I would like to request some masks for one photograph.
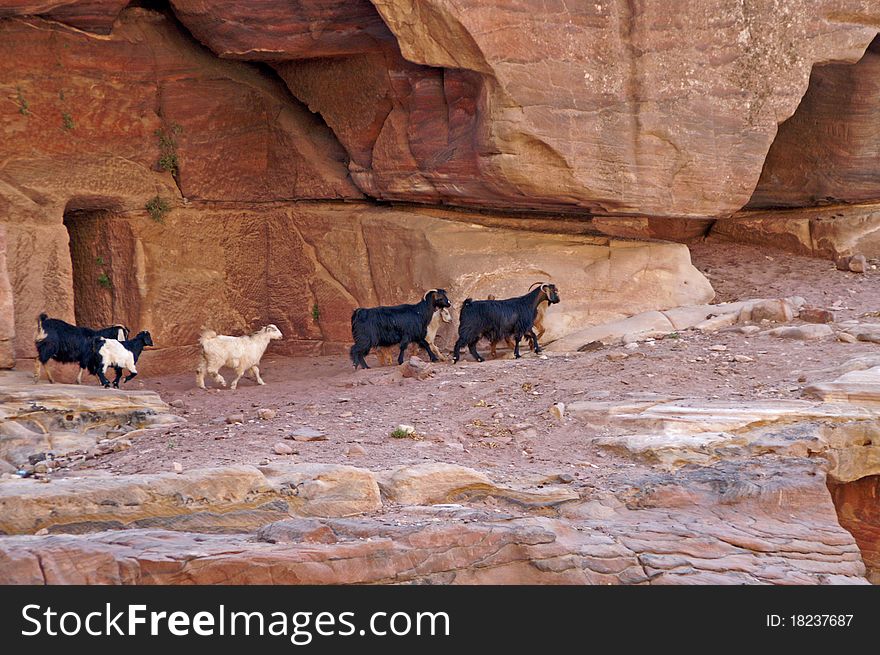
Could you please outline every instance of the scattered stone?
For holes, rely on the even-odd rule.
[[[504,412],[502,411],[500,411],[493,414],[493,418],[498,419],[503,419],[504,417]]]
[[[550,407],[550,412],[552,416],[561,421],[565,415],[565,404],[561,402],[558,402]]]
[[[245,419],[243,414],[233,414],[226,416],[225,421],[228,424],[243,424]]]
[[[283,442],[279,442],[274,445],[273,449],[276,454],[281,455],[292,455],[294,452],[294,448]]]
[[[400,367],[401,373],[404,378],[412,378],[422,380],[429,378],[433,375],[433,368],[429,363],[425,362],[416,356],[413,356]]]
[[[262,420],[271,420],[277,417],[277,411],[273,409],[269,408],[263,408],[258,410],[257,415]]]
[[[760,322],[765,320],[771,322],[783,323],[790,322],[795,317],[796,313],[793,305],[788,300],[782,299],[764,300],[756,303],[751,307],[750,316],[751,321]]]
[[[840,256],[835,260],[835,264],[837,269],[843,271],[849,271],[849,262],[851,258],[850,256]]]
[[[368,453],[361,445],[356,444],[351,446],[347,449],[346,454],[349,457],[355,457],[364,456]]]
[[[629,355],[628,353],[620,352],[613,352],[606,355],[606,358],[611,361],[620,361],[626,359]]]
[[[739,328],[739,332],[747,336],[753,335],[759,332],[761,329],[760,327],[753,325],[747,325]]]
[[[403,424],[399,424],[391,434],[402,437],[406,437],[410,436],[414,434],[416,430],[414,426],[410,425]]]
[[[754,358],[747,355],[738,354],[733,357],[736,362],[740,363],[744,363],[755,362]]]
[[[183,467],[181,463],[175,461],[172,464],[173,471],[178,474],[181,474],[183,471]]]
[[[829,310],[813,306],[805,306],[800,310],[799,317],[802,320],[809,323],[833,323],[835,319],[833,312]]]
[[[709,347],[709,351],[723,352],[728,350],[727,346],[723,344],[714,344]]]
[[[639,346],[638,342],[633,342],[625,345],[624,348],[628,350],[635,350],[639,348]]]
[[[809,324],[801,326],[790,326],[777,328],[767,331],[770,335],[782,338],[797,340],[812,340],[830,336],[834,333],[831,327],[826,324]]]
[[[172,407],[176,408],[181,409],[185,407],[185,402],[181,399],[174,399],[168,404]]]
[[[327,440],[326,435],[320,431],[310,427],[302,427],[292,432],[289,438],[301,442],[322,441]]]
[[[867,264],[866,257],[860,254],[851,257],[848,263],[848,268],[851,272],[860,273],[865,273],[867,268]]]
[[[853,335],[849,333],[845,332],[838,332],[836,335],[839,341],[846,343],[857,343],[858,339]]]

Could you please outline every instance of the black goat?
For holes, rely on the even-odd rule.
[[[127,350],[132,352],[133,360],[136,364],[145,347],[154,345],[149,331],[140,331],[133,339],[120,341],[121,345]],[[115,388],[119,388],[119,382],[122,375],[123,368],[118,365],[112,365],[117,375],[112,383]],[[126,383],[136,376],[137,372],[130,371],[123,381]]]
[[[453,362],[459,362],[461,348],[466,345],[474,359],[479,362],[485,361],[476,350],[476,343],[485,336],[490,342],[497,342],[512,336],[514,340],[514,356],[520,358],[519,342],[525,335],[531,340],[536,354],[541,352],[537,337],[534,333],[533,328],[539,305],[543,302],[554,304],[559,302],[558,290],[554,284],[541,284],[537,288],[522,296],[503,300],[491,300],[475,301],[469,298],[465,300],[462,306],[459,319],[459,336],[454,348]]]
[[[92,357],[93,341],[95,337],[102,337],[122,340],[128,338],[129,329],[122,325],[114,325],[98,330],[72,325],[60,319],[51,319],[44,312],[38,316],[35,343],[38,355],[35,365],[34,384],[38,383],[41,372],[44,367],[49,382],[54,383],[50,370],[46,365],[51,359],[63,363],[79,363],[80,369],[77,378],[77,384],[81,383],[83,372],[89,368],[89,361]]]
[[[352,335],[354,343],[350,350],[351,359],[355,367],[369,368],[364,358],[373,347],[399,345],[398,364],[402,364],[405,352],[409,344],[413,341],[426,350],[432,362],[439,361],[426,340],[427,329],[436,310],[451,307],[445,289],[432,289],[425,293],[420,303],[355,309],[351,318]]]

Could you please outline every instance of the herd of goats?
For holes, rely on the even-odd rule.
[[[43,368],[50,382],[54,382],[47,364],[50,360],[80,365],[76,383],[81,383],[84,370],[96,376],[105,388],[111,386],[106,374],[111,368],[115,373],[113,386],[117,389],[124,369],[129,372],[123,381],[128,382],[137,375],[136,363],[145,348],[154,345],[150,333],[143,330],[130,340],[127,326],[115,325],[97,330],[70,324],[43,314],[38,317],[35,343],[37,354],[33,382],[38,383]],[[355,309],[351,318],[353,345],[350,350],[351,360],[355,367],[369,368],[364,357],[374,348],[381,361],[389,364],[394,348],[399,348],[397,362],[401,365],[411,344],[424,349],[433,363],[444,358],[433,343],[441,323],[451,321],[450,302],[444,289],[430,289],[418,303]],[[493,358],[497,344],[503,341],[520,357],[520,340],[527,338],[534,353],[541,353],[539,339],[543,333],[543,317],[548,305],[560,302],[555,284],[535,283],[525,295],[502,300],[491,296],[486,300],[465,299],[460,310],[458,336],[453,352],[453,362],[459,362],[462,347],[466,347],[477,362],[485,361],[475,348],[483,337],[490,342]],[[250,371],[259,385],[265,384],[260,376],[259,363],[270,341],[283,338],[277,326],[269,324],[251,335],[239,336],[220,335],[210,330],[203,330],[200,337],[201,353],[196,375],[197,386],[205,390],[205,374],[209,375],[220,385],[226,387],[226,382],[219,372],[224,366],[235,371],[235,377],[230,386],[234,391],[241,377]]]

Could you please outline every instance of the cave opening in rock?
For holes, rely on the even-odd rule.
[[[121,323],[133,328],[138,314],[138,298],[136,241],[126,218],[112,209],[79,208],[70,204],[64,214],[64,224],[68,232],[72,272],[72,285],[76,325],[99,327],[117,323]]]
[[[874,584],[880,584],[880,475],[865,476],[852,482],[842,483],[829,481],[828,485],[841,525],[852,534],[861,552],[866,568],[866,577]]]
[[[854,63],[835,63],[813,67],[808,87],[794,114],[780,124],[775,138],[767,154],[759,180],[746,209],[791,208],[869,202],[875,202],[880,196],[880,168],[875,164],[880,156],[880,33],[868,47],[860,60]]]

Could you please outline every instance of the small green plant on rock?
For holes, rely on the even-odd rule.
[[[161,170],[167,171],[172,173],[172,175],[177,175],[179,162],[176,150],[177,147],[176,136],[183,132],[181,126],[175,123],[167,130],[161,127],[154,132],[158,138],[158,142],[160,153],[160,157],[158,161],[158,165]]]
[[[62,112],[62,125],[65,130],[70,130],[74,129],[75,125],[71,114],[67,112]]]
[[[102,272],[97,279],[99,284],[103,287],[108,289],[112,287],[112,283],[109,277],[106,272]]]
[[[318,303],[314,303],[313,305],[311,314],[314,322],[318,323],[320,315]]]
[[[26,116],[30,114],[28,101],[24,97],[21,87],[17,87],[17,96],[19,107],[19,113]]]
[[[146,203],[145,208],[153,220],[159,223],[164,223],[164,218],[171,208],[167,201],[157,195]]]

